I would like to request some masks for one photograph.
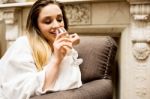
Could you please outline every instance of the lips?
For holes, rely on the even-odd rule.
[[[57,35],[57,33],[55,32],[49,32],[50,34]]]

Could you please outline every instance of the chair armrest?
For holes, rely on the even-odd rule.
[[[106,79],[98,79],[100,80],[95,80],[84,84],[78,91],[80,92],[80,96],[76,98],[72,98],[75,99],[112,99],[113,95],[113,87],[112,80]]]
[[[57,92],[53,93],[49,93],[41,96],[36,96],[30,99],[112,99],[113,96],[112,81],[108,79],[99,79],[101,80],[96,80],[83,84],[83,86],[77,89],[70,90]]]

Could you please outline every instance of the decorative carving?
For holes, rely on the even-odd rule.
[[[132,34],[133,50],[133,54],[137,60],[143,60],[147,59],[150,53],[150,48],[148,42],[149,44],[150,38],[150,34],[148,32],[148,23],[147,21],[149,17],[150,13],[150,6],[148,3],[147,5],[141,4],[133,4],[135,5],[131,5],[130,10],[130,12],[133,16],[134,20],[132,24],[132,28],[131,30]]]
[[[137,97],[139,97],[135,99],[145,99],[148,92],[147,90],[148,90],[146,86],[148,85],[146,85],[147,79],[147,74],[146,69],[147,71],[147,65],[142,63],[138,64],[135,66],[135,81],[134,79],[135,83],[135,91]]]
[[[138,87],[140,88],[137,87],[135,91],[136,91],[137,96],[141,98],[139,99],[144,99],[147,94],[147,88],[145,87]]]
[[[4,19],[6,24],[14,24],[16,20],[15,9],[8,9],[4,11]]]
[[[150,49],[148,44],[146,43],[135,43],[133,46],[133,53],[136,58],[136,59],[140,60],[144,60],[145,59],[149,56],[150,52]]]
[[[134,19],[137,20],[148,20],[148,15],[133,15]]]
[[[91,20],[91,5],[89,4],[73,4],[75,5],[71,4],[67,4],[69,5],[66,5],[65,9],[67,17],[69,20],[69,25],[74,25],[79,24],[77,25],[86,24],[90,24],[91,22],[90,18]]]
[[[146,71],[148,69],[146,63],[147,65],[146,58],[147,60],[150,54],[150,45],[149,47],[150,39],[150,33],[148,31],[148,21],[150,13],[150,5],[148,4],[144,4],[140,3],[142,4],[131,4],[130,10],[130,12],[133,17],[132,23],[131,26],[131,30],[132,42],[133,46],[132,47],[132,51],[133,55],[137,61],[135,62],[139,63],[135,66],[134,85],[135,83],[134,91],[135,89],[135,99],[147,99],[148,89],[146,83],[147,85],[147,76],[148,78]],[[131,3],[131,2],[135,2],[140,1],[138,2],[147,1],[145,0],[127,0]]]
[[[138,5],[140,4],[137,5],[136,3],[135,5],[131,5],[130,12],[133,16],[135,20],[148,20],[150,13],[150,4],[144,5],[145,4]]]
[[[6,33],[5,34],[5,38],[7,41],[7,48],[9,45],[10,44],[12,43],[9,43],[15,41],[18,36],[18,35],[21,31],[20,32],[21,26],[21,22],[20,18],[21,20],[21,15],[19,11],[21,11],[17,8],[3,8],[0,12],[0,19],[3,20],[4,20],[6,26],[5,27],[6,31],[5,29]]]
[[[150,53],[150,49],[149,45],[150,39],[150,35],[148,31],[148,24],[144,21],[137,21],[133,23],[132,26],[132,31],[131,29],[132,36],[133,50],[133,55],[134,55],[136,59],[140,60],[144,60],[144,59],[148,58],[148,57]]]

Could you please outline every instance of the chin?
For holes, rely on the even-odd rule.
[[[55,38],[56,37],[52,37],[47,39],[49,40],[47,41],[54,42]]]

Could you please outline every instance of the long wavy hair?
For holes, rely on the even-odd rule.
[[[64,27],[67,31],[68,27],[67,20],[63,4],[61,3],[59,3],[54,0],[37,0],[33,5],[30,10],[27,20],[26,28],[27,34],[32,51],[33,56],[35,63],[36,66],[38,71],[42,70],[44,65],[46,65],[48,62],[48,60],[53,50],[52,47],[53,49],[52,45],[49,45],[45,38],[43,36],[40,30],[39,29],[38,25],[38,21],[37,21],[42,8],[50,4],[55,4],[59,6],[62,12],[63,16],[64,23]]]

